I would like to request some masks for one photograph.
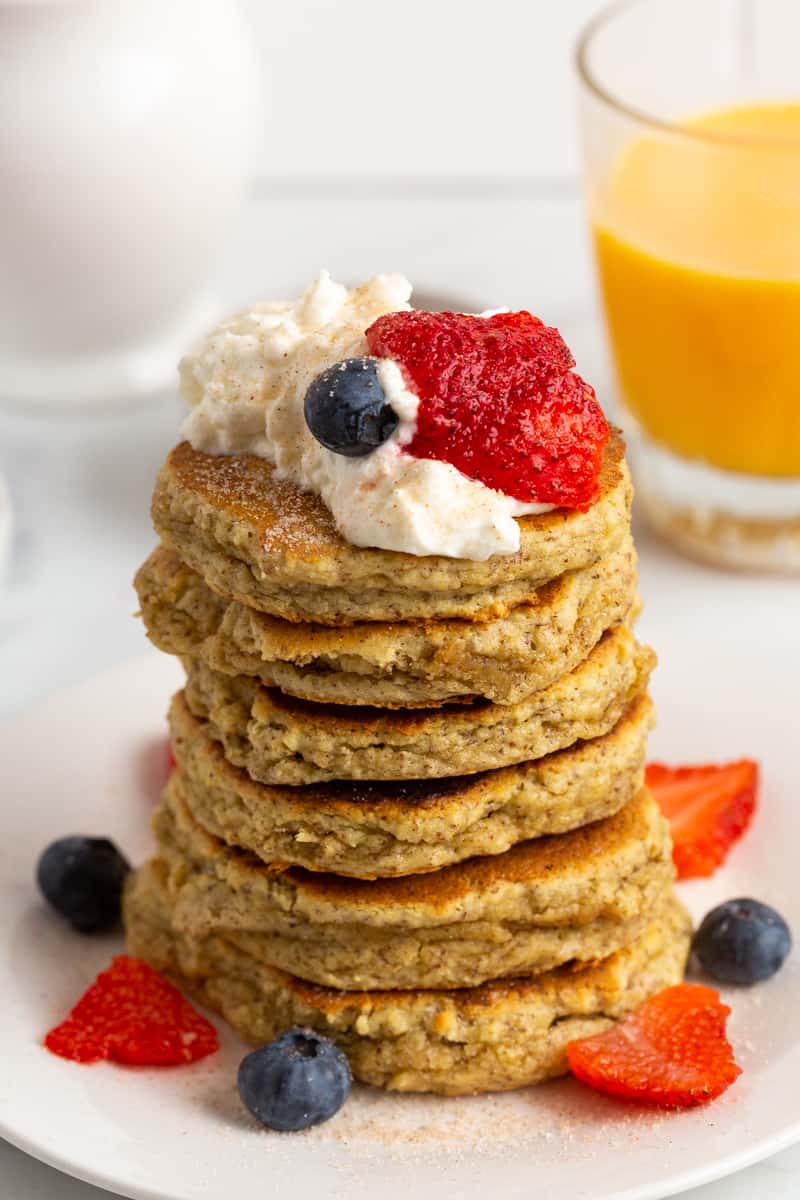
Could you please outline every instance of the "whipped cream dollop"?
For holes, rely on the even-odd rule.
[[[388,440],[365,457],[349,458],[326,449],[310,433],[304,417],[304,396],[315,376],[342,359],[369,355],[365,331],[381,314],[410,310],[411,284],[400,275],[379,275],[351,291],[323,272],[298,301],[259,304],[224,321],[180,365],[181,389],[191,408],[181,430],[194,449],[213,454],[253,453],[273,463],[279,476],[320,495],[332,514],[339,532],[352,544],[420,555],[438,555],[482,561],[496,554],[512,554],[520,548],[520,532],[515,517],[552,510],[552,504],[523,503],[472,479],[443,461],[416,458],[403,451],[415,435],[419,398],[406,385],[400,366],[390,358],[381,360],[376,371],[388,401],[400,419]]]

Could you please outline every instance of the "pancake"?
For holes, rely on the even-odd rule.
[[[372,991],[344,992],[307,983],[259,961],[224,935],[191,936],[173,931],[163,865],[155,862],[134,873],[127,883],[124,905],[129,951],[167,974],[200,1002],[219,1013],[248,1041],[258,1046],[293,1025],[309,1026],[334,1039],[348,1056],[355,1077],[369,1083],[404,1092],[422,1091],[453,1095],[516,1088],[566,1073],[565,1047],[571,1040],[599,1032],[655,993],[682,980],[691,934],[690,918],[672,895],[632,944],[600,962],[577,969],[569,965],[533,979],[501,981],[463,990]]]
[[[335,782],[301,787],[269,786],[252,781],[246,772],[229,764],[205,723],[193,717],[181,692],[176,694],[170,710],[171,744],[181,770],[184,799],[200,823],[219,838],[253,852],[261,859],[362,878],[387,877],[430,871],[473,856],[500,853],[521,840],[564,832],[615,813],[635,795],[642,783],[647,735],[653,723],[653,705],[645,694],[638,695],[609,733],[537,760],[490,772],[444,779],[397,782]]]
[[[187,675],[185,698],[193,714],[208,721],[209,732],[223,744],[227,758],[261,782],[297,785],[335,779],[417,779],[472,773],[530,760],[610,731],[633,698],[644,690],[655,661],[652,651],[639,645],[626,627],[618,627],[606,633],[587,659],[568,675],[516,705],[495,705],[485,702],[434,709],[394,710],[311,704],[262,687],[252,677],[223,675],[196,659],[184,659]]]
[[[158,648],[170,654],[198,656],[212,668],[230,675],[247,674],[290,695],[318,702],[389,707],[429,706],[474,695],[504,704],[515,703],[575,668],[588,654],[608,628],[629,618],[636,599],[636,556],[629,536],[611,556],[581,570],[571,572],[541,587],[532,600],[518,605],[505,617],[477,623],[460,619],[399,622],[363,622],[341,627],[292,623],[219,598],[174,552],[160,546],[137,573],[136,585],[147,634]]]
[[[276,477],[272,465],[253,455],[211,456],[181,442],[169,455],[157,480],[152,507],[153,524],[163,541],[219,595],[288,620],[343,626],[358,621],[391,621],[433,617],[487,619],[505,615],[511,608],[532,596],[539,586],[571,570],[585,568],[609,556],[628,535],[632,492],[621,435],[614,433],[606,448],[598,501],[585,513],[566,509],[520,518],[521,548],[515,555],[497,555],[484,562],[435,556],[417,556],[351,545],[336,530],[330,512],[320,498]]]
[[[167,865],[175,931],[196,936],[219,931],[257,959],[314,983],[345,990],[470,987],[496,978],[536,974],[571,961],[586,962],[606,957],[641,933],[654,907],[662,900],[674,877],[669,830],[653,798],[644,790],[616,815],[564,835],[521,843],[501,855],[471,859],[436,872],[387,880],[365,881],[266,864],[246,852],[229,847],[202,828],[192,816],[182,794],[180,772],[175,771],[154,821],[158,857]]]

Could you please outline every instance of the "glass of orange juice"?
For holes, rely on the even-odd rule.
[[[638,494],[653,525],[688,553],[728,566],[800,572],[800,58],[800,0],[629,0],[602,13],[583,33],[577,53],[584,166],[593,243],[623,423],[629,432]]]

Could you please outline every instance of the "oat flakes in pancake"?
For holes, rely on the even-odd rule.
[[[639,695],[608,734],[531,762],[473,775],[434,780],[370,782],[332,782],[301,787],[269,786],[253,781],[246,772],[229,764],[206,724],[192,715],[181,692],[171,702],[170,722],[173,751],[181,769],[184,798],[201,825],[229,844],[249,850],[266,862],[279,862],[361,878],[391,877],[429,871],[478,855],[501,853],[518,842],[537,836],[562,833],[615,813],[636,794],[642,784],[647,735],[653,721],[653,707],[648,695]]]
[[[478,695],[498,703],[515,703],[577,667],[608,628],[630,618],[636,598],[636,557],[630,537],[608,558],[542,586],[531,601],[518,605],[506,617],[478,623],[460,619],[401,622],[366,622],[337,627],[292,623],[220,598],[169,549],[158,547],[137,574],[136,584],[147,633],[156,646],[167,653],[198,656],[216,670],[232,675],[247,674],[290,695],[311,701],[387,707],[422,707]]]
[[[194,715],[208,721],[209,731],[223,744],[227,758],[260,782],[296,785],[334,779],[417,779],[473,773],[535,759],[584,739],[600,736],[612,729],[632,699],[645,689],[656,658],[651,650],[638,644],[626,627],[620,626],[606,633],[587,659],[568,675],[516,705],[496,705],[486,702],[433,709],[391,710],[312,704],[264,688],[250,677],[222,675],[195,658],[183,660],[187,671],[185,698]]]
[[[398,1091],[421,1091],[452,1095],[513,1089],[566,1073],[565,1047],[571,1040],[599,1032],[659,991],[682,980],[691,937],[690,917],[672,894],[638,938],[606,960],[578,969],[568,966],[528,980],[506,980],[471,989],[364,992],[344,992],[309,984],[255,959],[224,935],[191,936],[174,931],[162,864],[153,862],[130,876],[123,901],[129,952],[147,960],[153,967],[170,975],[180,987],[220,1014],[248,1041],[258,1046],[293,1025],[309,1026],[334,1039],[347,1055],[356,1079]]]
[[[182,442],[169,455],[157,480],[152,507],[153,522],[163,541],[218,594],[288,620],[340,625],[361,621],[390,621],[432,617],[467,617],[480,620],[503,615],[545,583],[569,571],[589,566],[613,553],[629,532],[631,489],[621,436],[614,432],[605,452],[599,500],[585,513],[564,509],[520,519],[521,549],[514,555],[497,555],[484,562],[433,556],[423,557],[351,545],[337,533],[330,513],[320,498],[277,479],[269,462],[251,455],[210,456]]]
[[[180,773],[175,771],[154,820],[158,856],[167,866],[174,929],[192,936],[220,932],[257,959],[314,983],[346,990],[476,986],[491,979],[540,973],[571,961],[586,962],[606,957],[641,934],[650,914],[672,883],[674,873],[668,827],[652,797],[644,790],[616,815],[568,834],[521,843],[504,854],[469,860],[433,873],[372,882],[267,865],[246,852],[229,847],[203,829],[192,816],[183,797]]]

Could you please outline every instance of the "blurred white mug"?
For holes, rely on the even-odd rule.
[[[218,314],[207,288],[215,253],[235,222],[250,172],[259,105],[256,71],[244,23],[232,0],[0,0],[0,403],[88,404],[126,399],[161,388],[173,379],[176,360],[187,343]]]

